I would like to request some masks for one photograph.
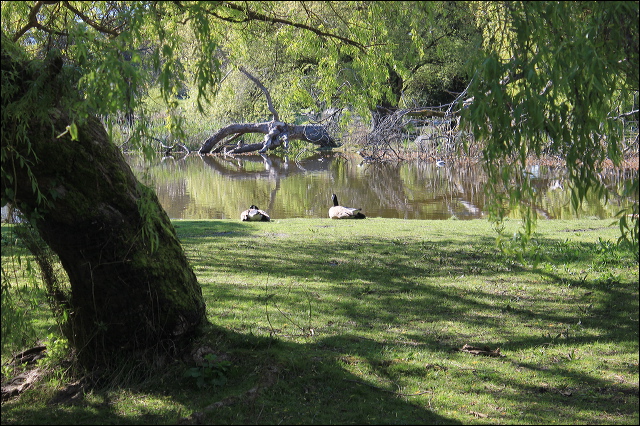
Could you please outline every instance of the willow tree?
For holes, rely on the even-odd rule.
[[[380,9],[374,13],[385,16],[384,25],[378,27],[376,34],[379,43],[385,46],[381,53],[386,60],[383,67],[386,72],[386,79],[377,98],[373,118],[373,125],[399,108],[404,103],[405,107],[425,106],[424,101],[447,100],[442,103],[453,102],[457,95],[454,91],[462,92],[469,80],[469,60],[478,53],[477,47],[481,40],[479,30],[473,25],[474,17],[471,2],[380,2],[375,6]]]
[[[521,244],[518,249],[526,248],[535,226],[536,213],[532,208],[537,196],[525,169],[530,156],[553,155],[563,160],[571,193],[572,206],[577,209],[591,190],[607,197],[608,190],[597,177],[607,161],[620,167],[627,147],[623,130],[624,119],[638,120],[639,48],[638,21],[638,2],[497,2],[478,5],[478,16],[485,35],[483,60],[479,63],[469,93],[473,96],[465,101],[464,114],[476,137],[484,143],[484,164],[489,178],[488,193],[492,219],[500,228],[507,213],[516,209],[522,212],[523,226],[519,233]],[[620,195],[637,200],[631,209],[620,213],[621,241],[628,241],[638,250],[638,176]]]
[[[68,276],[69,288],[51,294],[66,319],[64,332],[86,366],[111,364],[117,357],[143,353],[146,349],[174,348],[206,321],[203,295],[170,221],[153,192],[138,182],[98,117],[123,111],[137,111],[131,134],[140,139],[147,128],[143,107],[135,94],[151,82],[158,84],[169,107],[175,107],[175,95],[189,74],[194,76],[198,103],[204,102],[220,80],[220,41],[231,30],[250,33],[247,23],[264,22],[281,27],[291,26],[364,52],[362,45],[342,35],[274,14],[269,3],[139,2],[37,2],[2,2],[2,203],[16,206],[58,257]],[[167,120],[169,129],[180,130],[180,120]]]
[[[270,21],[252,22],[250,32],[228,32],[220,47],[225,52],[222,64],[225,78],[221,86],[219,114],[234,121],[240,117],[262,117],[269,114],[258,90],[240,72],[234,72],[234,67],[242,63],[252,70],[269,89],[283,120],[292,121],[303,111],[321,111],[331,108],[344,108],[356,112],[367,121],[373,113],[396,109],[403,101],[424,100],[436,81],[444,86],[450,84],[455,76],[467,76],[465,64],[472,53],[477,51],[479,32],[473,23],[473,9],[466,3],[443,2],[277,2],[270,5],[274,14],[346,34],[366,47],[366,55],[359,46],[321,37],[298,26],[279,26]]]
[[[61,286],[51,289],[57,307],[68,319],[63,328],[69,341],[78,351],[79,359],[87,366],[98,364],[109,365],[114,355],[161,347],[169,341],[177,341],[193,332],[205,319],[205,307],[201,289],[190,267],[170,221],[153,192],[137,181],[118,147],[111,143],[106,131],[94,116],[74,117],[73,102],[75,95],[65,80],[62,57],[53,55],[42,63],[24,61],[12,48],[16,46],[2,36],[2,203],[10,201],[39,233],[43,241],[56,253],[68,276],[70,291]]]

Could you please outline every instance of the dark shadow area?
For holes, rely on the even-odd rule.
[[[205,221],[189,221],[188,226],[185,226],[178,220],[172,222],[172,223],[178,234],[179,239],[184,240],[190,238],[198,239],[202,238],[235,237],[246,237],[255,231],[247,228],[245,224],[241,223],[229,222]]]
[[[159,370],[154,378],[130,387],[86,387],[74,394],[72,385],[55,394],[45,408],[24,408],[14,409],[4,406],[2,412],[12,419],[19,418],[20,422],[5,422],[3,413],[3,424],[37,424],[34,419],[48,418],[46,424],[297,424],[303,419],[311,424],[462,424],[425,409],[391,390],[369,386],[342,368],[339,358],[327,349],[336,345],[332,339],[309,344],[300,344],[284,342],[278,339],[235,333],[209,325],[197,342],[196,347],[213,347],[233,364],[228,373],[228,380],[224,386],[199,388],[185,378],[175,376],[175,364]],[[113,397],[116,394],[128,393],[134,400],[139,392],[146,398],[174,401],[195,412],[189,415],[175,410],[163,412],[156,407],[134,413],[122,413],[115,409]],[[28,392],[21,397],[29,398]]]

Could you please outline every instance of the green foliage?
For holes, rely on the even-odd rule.
[[[25,247],[14,231],[14,226],[8,227],[3,226],[2,235],[1,302],[2,348],[2,355],[18,350],[26,346],[34,344],[38,338],[33,322],[33,316],[29,314],[39,306],[42,295],[41,286],[38,279],[38,269],[32,258],[28,256]]]
[[[210,353],[203,357],[202,365],[197,367],[192,367],[186,370],[184,374],[184,377],[195,383],[199,389],[207,387],[212,387],[214,388],[223,386],[227,381],[227,374],[228,370],[231,365],[231,362],[227,360],[217,360],[217,355]]]
[[[535,191],[524,174],[528,156],[554,155],[564,160],[572,191],[571,204],[577,210],[590,190],[605,194],[609,191],[600,182],[598,175],[604,161],[610,160],[618,167],[622,159],[623,122],[618,115],[631,109],[638,92],[638,2],[574,3],[539,2],[527,3],[514,2],[486,5],[490,20],[484,23],[486,56],[478,66],[470,92],[474,99],[463,112],[476,138],[486,142],[483,153],[490,182],[488,193],[492,205],[491,220],[498,222],[513,208],[521,208],[523,221],[522,241],[526,244],[534,228],[535,216],[527,206],[535,201]],[[638,223],[637,214],[633,220],[621,222],[622,237],[637,247]],[[625,195],[634,196],[633,189]],[[637,200],[637,182],[634,194]]]
[[[43,339],[42,343],[46,348],[46,352],[47,356],[39,360],[39,365],[53,368],[61,364],[63,360],[68,359],[71,349],[67,339],[56,334],[50,333]]]
[[[2,353],[13,351],[30,344],[36,340],[36,335],[29,312],[25,307],[33,308],[36,304],[29,287],[17,285],[13,282],[5,269],[5,265],[3,263],[2,272],[1,303],[2,345]]]
[[[640,254],[638,250],[640,239],[639,235],[638,218],[640,215],[640,209],[637,201],[631,209],[624,209],[617,214],[620,216],[618,223],[620,230],[620,237],[617,242],[620,244],[627,245],[628,248]],[[624,197],[635,197],[636,201],[638,199],[639,189],[639,181],[636,177],[630,184],[626,184],[620,194]],[[630,214],[626,214],[630,211]]]
[[[280,2],[268,5],[264,10],[293,22],[308,22],[312,26],[323,29],[328,23],[333,32],[367,46],[365,52],[357,45],[330,41],[309,30],[293,25],[267,23],[257,20],[249,21],[242,31],[226,26],[227,38],[220,41],[217,57],[221,58],[220,67],[224,76],[221,80],[213,108],[217,118],[231,121],[248,120],[264,120],[269,116],[263,96],[257,88],[235,69],[241,64],[251,69],[269,89],[283,120],[290,120],[300,109],[311,108],[317,112],[332,107],[354,108],[365,118],[376,105],[388,98],[395,106],[400,101],[388,83],[391,71],[400,74],[405,81],[409,98],[424,97],[423,90],[432,90],[433,85],[448,85],[454,75],[465,75],[464,64],[474,43],[470,34],[476,29],[463,23],[472,19],[472,12],[463,6],[453,7],[443,2],[411,3],[402,4],[343,2],[332,4],[325,2],[313,2],[302,7],[297,3]],[[431,66],[438,66],[438,78],[430,78],[437,73],[429,72]]]
[[[3,68],[2,73],[2,114],[3,126],[1,150],[2,158],[1,174],[2,184],[1,190],[2,198],[0,203],[3,207],[7,202],[15,200],[18,184],[15,179],[15,169],[26,169],[28,175],[31,182],[31,188],[42,208],[46,208],[47,198],[38,185],[32,170],[35,166],[33,158],[37,158],[33,149],[33,145],[29,137],[29,128],[49,124],[49,108],[56,103],[51,76],[44,72],[39,73],[32,85],[28,88],[22,87],[22,78],[20,70],[15,67],[15,63],[5,59],[4,55],[16,61],[25,60],[25,56],[16,45],[6,38],[3,32],[2,37]],[[35,69],[39,66],[43,67],[42,62],[31,63],[29,69]],[[34,109],[34,105],[43,107]]]
[[[2,237],[3,266],[2,271],[2,328],[3,332],[2,347],[2,355],[31,346],[43,339],[39,331],[44,323],[47,329],[54,330],[60,335],[68,320],[68,301],[70,291],[67,280],[58,259],[46,245],[29,223],[25,222],[3,228]],[[42,317],[33,313],[40,312],[43,306],[48,306],[50,310],[49,315]]]
[[[318,2],[303,4],[296,2],[255,3],[249,6],[232,3],[224,5],[194,2],[181,3],[167,2],[105,3],[96,2],[54,7],[47,5],[8,4],[2,11],[4,31],[15,38],[28,56],[45,55],[53,43],[63,57],[67,66],[77,71],[79,81],[77,85],[85,97],[69,107],[80,117],[95,113],[117,119],[129,127],[124,136],[128,147],[137,147],[156,137],[144,99],[155,87],[160,90],[167,143],[186,140],[196,112],[216,121],[265,120],[270,116],[261,93],[236,70],[240,64],[252,69],[269,88],[283,120],[294,121],[300,110],[309,108],[317,112],[334,107],[347,107],[366,117],[376,105],[386,100],[398,105],[398,88],[388,84],[392,74],[404,79],[411,97],[419,96],[425,87],[445,87],[454,75],[464,74],[463,65],[473,44],[470,37],[476,30],[469,23],[473,14],[465,4],[454,6],[445,2],[406,3]],[[441,67],[436,83],[411,82],[414,77],[422,81],[435,73],[424,71],[434,65]],[[25,19],[36,10],[45,27],[29,26]],[[183,108],[178,100],[186,95],[193,101],[194,110]],[[27,49],[26,36],[33,45]]]

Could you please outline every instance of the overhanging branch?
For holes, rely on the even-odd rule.
[[[332,33],[320,30],[311,26],[286,19],[278,18],[274,16],[270,16],[250,10],[248,6],[252,2],[245,2],[241,5],[229,2],[222,2],[221,6],[216,4],[215,9],[211,10],[204,9],[205,12],[223,21],[234,23],[243,23],[251,21],[258,21],[276,24],[282,24],[309,31],[321,37],[325,37],[335,39],[357,48],[362,52],[366,52],[366,47],[362,44],[354,40]],[[221,9],[226,8],[244,13],[245,17],[240,19],[229,16],[224,16],[217,12]],[[173,2],[182,8],[187,7],[180,2]]]

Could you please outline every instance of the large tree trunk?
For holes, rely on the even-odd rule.
[[[6,77],[11,79],[15,92],[11,97],[2,95],[2,198],[11,200],[34,225],[43,239],[58,256],[68,275],[71,291],[65,303],[68,310],[67,336],[85,365],[109,364],[121,355],[128,356],[141,350],[179,346],[178,341],[196,330],[205,320],[205,306],[202,292],[169,219],[153,192],[139,183],[118,148],[110,142],[102,124],[93,117],[78,125],[77,140],[72,140],[70,132],[58,138],[72,121],[55,100],[49,105],[39,105],[34,111],[49,111],[49,119],[40,121],[35,114],[24,124],[24,116],[14,112],[37,83],[44,99],[64,99],[64,92],[54,97],[44,91],[55,90],[56,67],[49,66],[36,71],[8,57],[2,49],[3,92]],[[49,202],[44,205],[33,188],[34,183]],[[43,76],[52,83],[42,85]]]

